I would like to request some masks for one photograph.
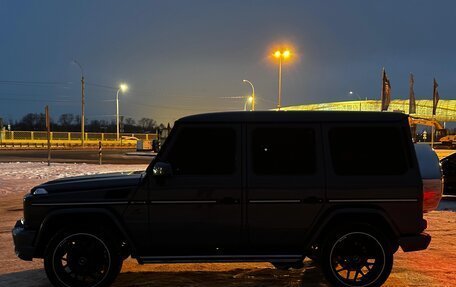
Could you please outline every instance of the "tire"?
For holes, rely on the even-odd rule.
[[[372,287],[381,286],[387,279],[391,271],[393,264],[393,251],[390,242],[385,236],[368,225],[358,225],[354,227],[338,229],[340,231],[333,232],[323,246],[321,259],[320,263],[324,273],[329,282],[335,286],[360,287]]]
[[[52,239],[45,250],[44,259],[44,265],[47,276],[51,283],[57,287],[103,287],[110,286],[120,272],[122,265],[122,258],[118,242],[109,238],[114,238],[105,234],[99,232],[78,230],[61,232]]]

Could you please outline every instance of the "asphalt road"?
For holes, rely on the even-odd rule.
[[[87,150],[51,150],[51,162],[66,163],[89,163],[96,164],[99,162],[97,149],[91,149]],[[102,162],[106,164],[148,164],[152,160],[152,156],[138,155],[128,155],[128,153],[134,153],[134,150],[128,149],[118,149],[114,150],[103,150],[102,157]],[[47,150],[36,149],[34,150],[0,150],[0,162],[38,162],[47,161]]]

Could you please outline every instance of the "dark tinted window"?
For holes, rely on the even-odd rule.
[[[225,174],[230,174],[234,173],[236,164],[236,135],[234,130],[229,128],[215,128],[185,127],[180,130],[170,153],[168,159],[172,166],[175,174],[188,175],[202,174],[206,175]]]
[[[253,169],[256,174],[272,175],[299,174],[310,174],[315,172],[316,168],[316,158],[315,137],[313,129],[303,128],[255,128],[252,134],[252,151]]]
[[[407,149],[405,139],[400,133],[400,129],[392,127],[343,127],[331,129],[329,133],[330,147],[333,165],[336,173],[340,175],[395,175],[404,173],[408,169],[407,158]]]

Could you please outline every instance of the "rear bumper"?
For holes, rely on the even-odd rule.
[[[399,242],[398,242],[404,252],[408,252],[422,250],[426,249],[429,245],[431,240],[431,236],[429,234],[425,233],[421,233],[421,234],[411,236],[407,236],[399,238]]]
[[[36,235],[36,231],[27,230],[21,221],[17,221],[12,231],[12,235],[14,243],[16,255],[22,260],[31,261],[35,252],[35,248],[33,245],[34,240]]]

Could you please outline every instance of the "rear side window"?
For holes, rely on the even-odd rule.
[[[311,174],[316,172],[316,158],[315,133],[313,129],[305,128],[286,128],[257,128],[252,131],[252,157],[254,173],[258,175],[288,175]]]
[[[399,129],[394,127],[340,127],[329,130],[329,142],[333,166],[336,174],[341,175],[397,175],[405,173],[408,169],[407,152],[406,142]]]
[[[182,175],[222,175],[233,174],[236,169],[236,133],[234,129],[228,128],[196,127],[183,127],[178,134],[175,142],[169,154],[168,159],[172,166],[175,174]]]

